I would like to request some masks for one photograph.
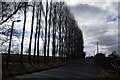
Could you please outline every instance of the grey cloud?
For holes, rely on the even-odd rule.
[[[114,51],[118,51],[116,52],[120,55],[118,47],[118,44],[116,44],[110,47],[106,48],[106,50],[108,53],[106,54],[110,54]]]
[[[87,32],[92,36],[96,37],[94,36],[99,37],[99,34],[101,37],[101,35],[106,33],[107,31],[107,30],[99,28],[93,28],[95,27],[91,28],[85,31]]]
[[[98,38],[99,42],[100,45],[109,46],[114,46],[112,45],[117,44],[117,39],[115,37],[117,36],[108,36],[110,35],[101,37]]]
[[[84,14],[86,14],[86,13],[92,16],[92,15],[97,16],[95,15],[100,15],[105,13],[108,12],[104,10],[99,7],[93,6],[94,5],[82,4],[78,4],[78,5],[71,7],[72,12]]]
[[[93,31],[91,37],[92,37],[91,44],[93,44],[96,45],[96,43],[98,41],[100,46],[101,45],[101,46],[114,46],[114,44],[118,44],[118,38],[117,38],[117,35],[105,35],[106,32],[104,33],[103,32],[99,32],[99,29],[98,32],[97,31],[94,31],[94,32]],[[97,33],[99,33],[98,35]],[[96,34],[97,34],[97,35]]]
[[[98,6],[95,6],[87,4],[79,4],[75,6],[71,6],[71,10],[73,14],[74,12],[75,18],[78,21],[79,25],[83,32],[84,36],[83,36],[85,40],[86,43],[83,45],[85,45],[85,49],[87,52],[92,51],[93,51],[92,47],[93,49],[96,45],[97,40],[98,41],[100,46],[103,47],[101,46],[106,47],[101,50],[106,51],[106,53],[110,53],[114,50],[117,50],[118,46],[117,47],[118,42],[117,35],[119,35],[113,32],[115,32],[117,28],[114,28],[118,25],[114,24],[109,24],[107,23],[108,17],[109,16],[111,15],[111,17],[117,15],[113,15],[109,10],[102,10],[104,9]],[[116,7],[114,7],[114,3],[111,3],[111,9],[116,10]],[[115,20],[108,20],[111,21],[115,21],[117,24],[117,21]],[[100,4],[98,3],[94,5]],[[91,54],[93,53],[89,53],[87,54]],[[87,23],[88,25],[85,24]],[[109,34],[110,33],[112,34]]]

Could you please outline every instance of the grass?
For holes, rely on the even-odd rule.
[[[99,72],[100,77],[104,79],[105,80],[120,80],[120,75],[119,77],[120,74],[119,73],[109,69],[105,69],[102,65],[98,64],[97,63],[97,67]]]
[[[10,63],[11,63],[13,64],[9,64],[9,68],[6,68],[4,64],[5,64],[7,58],[7,54],[2,54],[2,64],[3,62],[2,69],[2,78],[7,78],[19,75],[22,75],[30,73],[37,72],[50,69],[58,67],[72,63],[72,61],[64,60],[66,59],[60,60],[58,60],[60,59],[56,57],[55,59],[54,57],[54,61],[52,61],[52,57],[49,57],[49,63],[48,64],[44,64],[44,56],[39,56],[39,60],[40,64],[29,64],[27,63],[28,59],[28,55],[23,55],[23,63],[25,64],[22,65],[18,64],[20,59],[19,54],[11,54],[10,57]],[[34,56],[31,55],[31,60],[32,60],[34,59]],[[35,58],[36,60],[37,58],[37,56],[35,56]],[[32,62],[34,61],[32,61],[30,61]]]
[[[80,59],[76,60],[78,59],[72,60],[70,60],[70,61],[66,59],[60,60],[58,60],[60,59],[56,57],[53,61],[51,56],[50,58],[49,56],[49,61],[51,61],[47,64],[44,64],[43,61],[44,61],[44,57],[43,56],[39,56],[39,60],[40,64],[29,64],[27,63],[28,59],[28,55],[23,55],[23,63],[25,64],[21,65],[17,63],[19,63],[19,59],[20,57],[19,56],[21,55],[17,54],[11,54],[10,57],[10,63],[13,63],[9,65],[9,68],[6,68],[5,65],[2,65],[2,76],[3,80],[5,78],[15,77],[14,76],[27,74],[30,73],[37,72],[45,70],[49,70],[50,69],[59,67],[65,65],[69,65],[67,64],[73,63],[77,61],[81,61],[83,59],[78,60]],[[5,64],[7,57],[6,58],[7,54],[2,54],[2,63]],[[34,59],[32,55],[31,58],[32,61]],[[37,56],[34,58],[37,59]]]
[[[48,64],[42,64],[44,63],[36,64],[27,64],[27,63],[22,65],[18,64],[11,64],[10,63],[9,68],[5,68],[3,65],[3,73],[2,74],[3,78],[14,77],[12,76],[22,75],[30,73],[37,72],[50,69],[58,67],[72,63],[69,61],[64,61],[62,62],[56,62],[52,63],[52,62]]]

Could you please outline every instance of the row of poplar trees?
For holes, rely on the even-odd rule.
[[[32,12],[31,25],[31,29],[29,45],[28,56],[28,63],[30,64],[34,63],[35,64],[39,64],[40,48],[40,39],[41,29],[44,30],[44,48],[43,52],[44,56],[44,62],[45,64],[50,62],[50,57],[52,57],[53,62],[56,57],[60,58],[59,59],[59,60],[63,60],[64,58],[69,59],[84,58],[85,56],[84,52],[83,51],[83,38],[81,30],[79,29],[77,24],[75,20],[73,15],[71,14],[70,10],[64,2],[58,2],[46,1],[44,5],[43,2],[38,2],[32,1],[34,2],[18,2],[15,4],[16,8],[13,12],[12,14],[8,15],[6,19],[2,19],[6,16],[1,16],[2,18],[0,24],[4,24],[8,20],[15,14],[19,11],[23,11],[22,12],[24,15],[23,29],[22,33],[22,37],[20,55],[20,64],[22,64],[24,63],[23,58],[24,53],[23,48],[25,34],[26,22],[26,14],[29,9],[27,8],[32,7]],[[50,53],[50,42],[52,42],[52,53]],[[34,50],[32,54],[32,46],[34,46]],[[6,11],[2,10],[2,14],[5,14],[5,12]],[[32,45],[32,41],[34,38],[34,45]],[[34,26],[35,22],[35,18],[36,20],[36,26]],[[6,4],[8,4],[4,2],[2,5]],[[8,65],[9,64],[9,60],[7,60]],[[33,30],[35,27],[35,33]],[[35,36],[33,39],[33,35]],[[52,56],[49,55],[52,54]],[[32,57],[33,55],[33,59]]]

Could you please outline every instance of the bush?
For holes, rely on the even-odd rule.
[[[102,63],[106,62],[106,58],[104,54],[103,53],[99,53],[95,55],[95,61],[100,64],[104,64]]]

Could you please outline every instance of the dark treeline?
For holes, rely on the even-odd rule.
[[[107,56],[103,53],[99,53],[94,56],[95,61],[106,70],[108,70],[108,72],[115,72],[120,74],[120,67],[119,69],[120,65],[120,56],[116,53],[118,52],[114,51],[112,53]]]
[[[0,28],[2,29],[3,25],[7,23],[9,20],[14,18],[13,16],[16,14],[21,15],[19,14],[23,14],[24,19],[23,24],[22,39],[21,43],[19,63],[22,64],[24,63],[23,59],[24,53],[23,49],[24,45],[23,46],[24,42],[25,32],[26,27],[29,27],[26,25],[27,21],[26,23],[27,16],[26,18],[27,12],[31,11],[32,13],[31,22],[31,26],[30,39],[28,47],[28,63],[30,64],[34,63],[35,65],[36,63],[39,64],[40,62],[39,57],[43,52],[44,59],[45,60],[43,60],[45,64],[50,62],[51,58],[49,57],[52,57],[52,61],[54,62],[57,56],[60,61],[65,60],[76,59],[80,59],[85,58],[85,54],[83,51],[84,48],[83,43],[83,39],[82,32],[78,27],[77,23],[74,18],[66,4],[63,2],[47,2],[46,0],[46,3],[40,2],[15,2],[11,3],[7,2],[2,2],[2,13],[0,16],[1,20],[0,21]],[[43,31],[44,33],[44,39],[43,37],[44,45],[43,43],[44,48],[42,49],[44,49],[42,53],[40,53],[40,35]],[[10,26],[4,30],[1,30],[1,32],[0,34],[7,36],[8,33],[13,31]],[[8,56],[6,60],[7,66],[9,63],[10,55],[6,55]],[[52,44],[52,53],[50,53],[50,44]],[[5,40],[7,41],[9,44],[9,38]],[[34,45],[32,45],[32,41],[34,40]],[[33,53],[32,50],[32,46],[34,46]],[[10,9],[13,12],[9,12]],[[8,32],[7,32],[8,30],[12,30]],[[6,41],[4,40],[3,40],[4,43]],[[33,31],[35,28],[35,32]],[[34,34],[34,38],[33,40],[33,36]],[[52,54],[52,56],[49,55]],[[10,47],[11,49],[11,44]],[[36,26],[35,24],[36,22]],[[31,58],[32,57],[34,58]]]

